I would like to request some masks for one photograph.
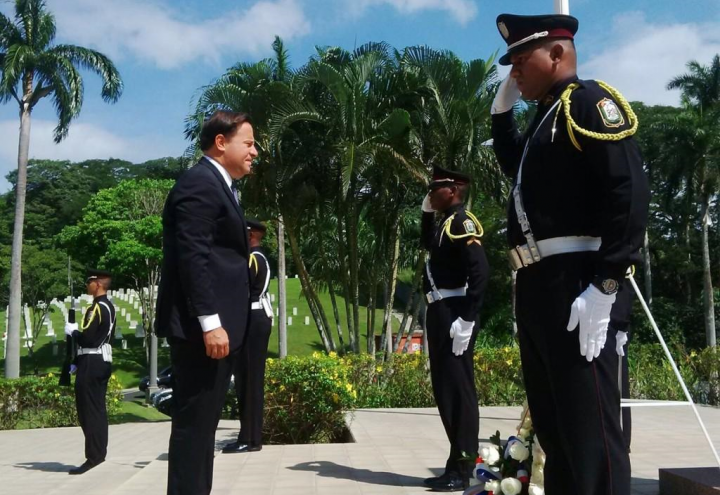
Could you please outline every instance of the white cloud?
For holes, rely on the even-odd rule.
[[[177,5],[168,0],[49,0],[49,7],[56,17],[59,38],[72,40],[75,44],[96,48],[114,59],[135,58],[153,64],[162,69],[171,69],[195,62],[218,65],[223,55],[249,54],[255,56],[269,51],[274,36],[278,35],[289,41],[310,32],[310,24],[297,0],[260,0],[246,8],[239,7],[232,10],[218,10],[213,18],[195,20],[183,15]]]
[[[444,11],[450,14],[455,21],[462,25],[465,25],[476,17],[478,10],[476,3],[471,0],[348,0],[348,5],[355,14],[363,13],[368,9],[376,5],[388,4],[392,6],[402,13],[414,13],[427,10],[435,10]]]
[[[165,156],[179,156],[185,151],[182,143],[175,149],[172,144],[152,136],[134,137],[122,137],[105,128],[82,122],[74,122],[68,136],[59,145],[53,142],[53,131],[56,121],[32,119],[31,126],[30,158],[78,161],[113,158],[123,159],[136,163]],[[17,160],[19,129],[19,120],[0,120],[0,194],[10,188],[5,178],[8,172],[17,168]]]
[[[713,56],[720,52],[720,23],[695,24],[691,23],[663,24],[649,24],[642,13],[631,13],[616,16],[613,21],[613,31],[603,38],[604,50],[591,56],[579,68],[579,74],[581,78],[601,79],[616,87],[631,101],[641,101],[647,104],[678,105],[680,100],[679,92],[666,90],[668,82],[674,77],[687,72],[686,65],[689,60],[695,60],[704,65],[709,64]],[[580,55],[582,60],[582,52],[589,43],[584,43],[580,48]]]

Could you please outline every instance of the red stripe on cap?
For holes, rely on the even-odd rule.
[[[556,37],[554,38],[560,37],[564,38],[575,39],[574,38],[573,34],[569,31],[565,29],[558,29],[550,30],[547,37]]]

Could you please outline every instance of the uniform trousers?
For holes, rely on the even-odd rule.
[[[472,467],[469,463],[465,463],[460,460],[465,455],[475,456],[478,451],[479,419],[478,401],[474,378],[473,351],[478,329],[476,324],[467,350],[460,356],[455,356],[452,351],[453,340],[449,334],[451,325],[460,315],[460,309],[469,304],[466,297],[452,297],[428,305],[426,324],[427,328],[431,377],[434,395],[443,425],[450,444],[450,452],[446,464],[445,473],[466,477]]]
[[[620,424],[620,393],[618,389],[618,356],[615,349],[615,332],[608,332],[606,344],[599,357],[589,363],[579,352],[578,328],[568,333],[567,326],[572,302],[588,287],[593,277],[595,253],[572,253],[552,256],[518,271],[516,309],[523,373],[532,420],[539,441],[546,454],[545,477],[545,490],[548,495],[630,495],[630,463]]]
[[[87,460],[95,464],[102,462],[106,459],[108,440],[108,422],[106,406],[106,394],[108,382],[111,375],[111,363],[104,362],[101,355],[82,355],[77,357],[77,369],[74,387],[78,417],[85,439],[85,456]]]
[[[231,354],[223,359],[216,360],[207,356],[203,342],[193,342],[176,338],[170,338],[174,406],[168,456],[168,495],[205,495],[211,493],[215,447],[215,435],[228,389],[235,355]]]
[[[243,352],[244,358],[236,360],[234,367],[235,371],[235,386],[238,399],[241,427],[238,438],[238,443],[256,446],[262,445],[262,435],[264,400],[264,389],[265,369],[272,323],[263,310],[252,310],[247,334]]]

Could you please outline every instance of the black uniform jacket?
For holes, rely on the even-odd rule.
[[[467,286],[466,302],[459,316],[468,321],[475,321],[481,308],[489,276],[489,264],[479,238],[468,234],[479,233],[466,212],[464,205],[459,204],[444,212],[439,223],[436,223],[435,213],[423,213],[421,238],[423,247],[429,250],[430,256],[429,262],[431,274],[438,289],[455,289]],[[430,292],[431,288],[426,269],[424,280],[424,293]],[[447,219],[454,214],[450,227],[450,237],[443,227]],[[451,236],[462,236],[455,239]]]
[[[156,315],[156,329],[159,336],[202,342],[202,330],[197,316],[218,314],[222,325],[228,334],[231,350],[238,349],[244,339],[249,317],[248,245],[247,228],[243,211],[218,170],[204,158],[180,177],[167,198],[163,214],[163,260]]]
[[[80,326],[81,331],[77,330],[73,332],[73,337],[78,346],[82,348],[98,348],[105,342],[110,342],[112,336],[108,337],[111,331],[111,326],[115,318],[115,312],[114,305],[109,300],[105,294],[94,299],[93,303],[86,311]]]
[[[592,132],[616,135],[630,127],[628,115],[617,100],[595,81],[572,78],[556,86],[538,106],[537,114],[524,136],[518,132],[512,111],[492,116],[492,132],[497,159],[506,174],[516,180],[526,140],[531,139],[522,170],[521,190],[524,205],[535,240],[566,236],[594,236],[602,239],[595,270],[598,277],[620,280],[624,278],[627,267],[638,260],[638,250],[642,243],[648,215],[649,189],[638,145],[632,137],[604,140],[574,132],[581,151],[570,140],[564,106],[556,116],[557,107],[548,112],[569,84],[576,83],[580,86],[571,93],[571,116],[578,126]],[[525,244],[526,240],[518,222],[513,199],[511,194],[508,212],[508,239],[511,247]],[[608,111],[618,110],[608,116]]]

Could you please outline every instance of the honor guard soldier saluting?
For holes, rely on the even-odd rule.
[[[266,231],[266,226],[257,220],[247,219],[250,249],[249,268],[251,311],[248,331],[242,357],[235,360],[234,369],[235,385],[238,401],[241,427],[237,441],[229,443],[222,449],[222,453],[238,453],[260,451],[262,447],[262,431],[263,421],[265,368],[272,325],[273,312],[268,291],[270,280],[270,269],[268,261],[260,246]]]
[[[85,453],[86,461],[80,466],[69,471],[71,475],[83,474],[104,461],[107,453],[108,435],[108,423],[106,407],[106,392],[111,373],[112,351],[110,342],[115,323],[115,309],[105,293],[110,289],[111,277],[109,272],[89,269],[86,283],[87,293],[95,298],[86,312],[79,327],[77,323],[66,323],[65,334],[72,337],[78,346],[74,366],[76,371],[75,386],[76,404],[79,422],[85,437]]]
[[[546,453],[545,490],[550,495],[630,495],[630,464],[620,425],[620,396],[618,390],[618,358],[615,334],[606,332],[616,291],[642,244],[648,213],[649,189],[637,143],[632,139],[639,122],[623,95],[602,81],[578,80],[574,40],[579,21],[568,15],[521,16],[501,14],[496,24],[509,49],[499,64],[512,66],[509,76],[501,84],[491,110],[494,148],[503,171],[514,180],[508,211],[508,232],[511,265],[517,272],[516,313],[524,378],[530,410],[539,441]],[[537,112],[524,136],[518,132],[512,110],[521,93],[525,99],[537,101]]]
[[[474,378],[473,351],[478,328],[477,321],[489,275],[489,267],[481,240],[483,229],[473,214],[465,209],[464,204],[470,182],[468,175],[435,167],[429,191],[422,204],[422,244],[429,252],[424,282],[428,306],[426,321],[433,392],[450,445],[450,451],[443,475],[424,480],[426,486],[437,491],[460,491],[467,485],[474,464],[460,460],[467,455],[474,456],[478,450],[479,418],[478,401]],[[440,214],[440,223],[436,223],[436,212]]]

